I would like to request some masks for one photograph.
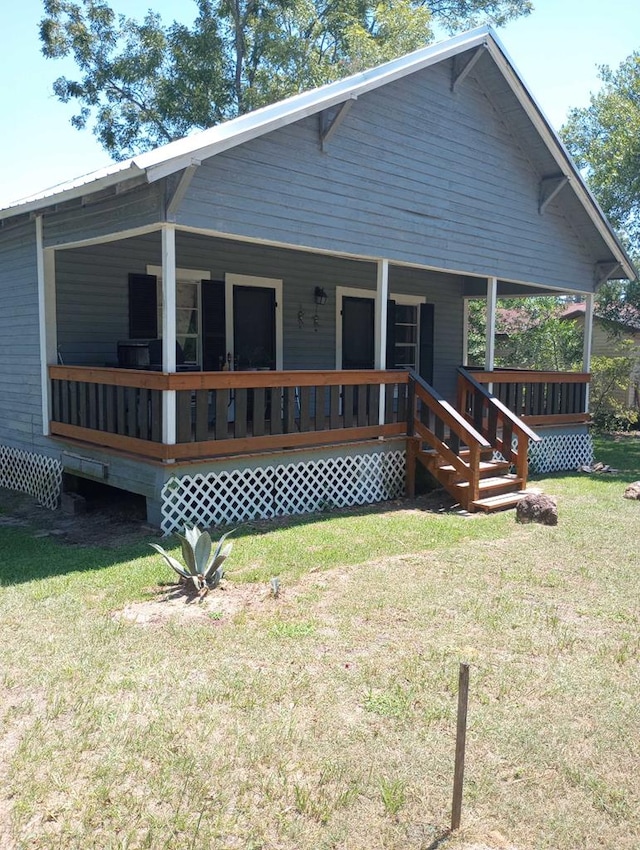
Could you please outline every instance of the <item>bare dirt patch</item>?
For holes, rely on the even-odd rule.
[[[130,621],[142,626],[159,626],[174,618],[184,621],[205,621],[218,622],[248,610],[258,610],[276,601],[268,588],[262,584],[232,584],[224,581],[220,587],[201,598],[179,585],[154,588],[155,599],[133,603],[121,610],[113,612],[112,618]]]

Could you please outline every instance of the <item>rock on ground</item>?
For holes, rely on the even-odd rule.
[[[629,485],[628,485],[624,492],[624,498],[635,500],[640,500],[640,481],[637,481]]]
[[[529,494],[520,500],[516,507],[516,522],[525,523],[535,522],[551,526],[557,525],[558,521],[557,505],[555,501],[552,497],[542,494]]]

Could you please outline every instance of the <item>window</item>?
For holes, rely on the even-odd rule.
[[[201,367],[203,360],[203,332],[201,280],[210,280],[210,272],[206,271],[187,269],[176,269],[176,341],[182,350],[185,364]],[[147,272],[156,276],[157,312],[158,336],[162,338],[162,267],[149,266]]]
[[[409,304],[399,303],[396,296],[395,319],[395,344],[393,356],[393,361],[396,368],[404,368],[417,369],[418,365],[419,343],[419,335],[418,331],[419,313],[417,304]]]

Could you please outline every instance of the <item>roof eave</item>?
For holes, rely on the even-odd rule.
[[[0,220],[31,213],[36,213],[50,207],[56,206],[103,190],[145,175],[145,170],[139,167],[134,161],[130,161],[125,167],[110,170],[105,175],[104,170],[94,172],[95,175],[103,175],[93,179],[91,174],[87,175],[87,182],[80,182],[83,177],[64,185],[56,192],[57,187],[53,187],[48,193],[43,193],[23,201],[18,201],[6,208],[0,210]],[[70,188],[64,188],[67,184]]]
[[[606,216],[584,181],[570,155],[563,143],[533,96],[525,85],[518,71],[498,37],[493,33],[487,42],[489,51],[518,100],[539,133],[563,174],[568,177],[570,185],[598,231],[611,251],[614,257],[620,264],[628,280],[638,280],[638,274],[631,259],[608,221]]]
[[[196,150],[190,150],[169,159],[146,165],[149,182],[153,182],[185,168],[195,160],[201,161],[286,126],[360,96],[378,88],[464,52],[489,43],[493,32],[489,27],[483,26],[441,43],[424,48],[375,68],[298,95],[247,114],[239,120],[245,119],[248,125],[246,129],[234,132]],[[136,159],[142,164],[155,153],[151,152]],[[218,126],[232,129],[234,121]],[[263,115],[274,111],[273,117],[262,120]]]
[[[483,26],[438,44],[429,46],[374,68],[271,105],[212,128],[214,141],[197,147],[197,137],[189,137],[140,155],[126,163],[120,163],[81,179],[62,186],[58,192],[54,189],[0,211],[0,220],[36,211],[98,191],[144,174],[148,182],[154,182],[211,157],[339,104],[479,46],[485,46],[562,172],[568,177],[571,187],[614,258],[619,263],[628,279],[633,280],[639,278],[631,260],[546,116],[529,91],[503,45],[490,27]]]

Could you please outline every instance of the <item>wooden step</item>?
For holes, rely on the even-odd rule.
[[[435,457],[441,457],[438,451],[427,444],[421,444],[420,451],[422,454]],[[490,460],[495,450],[491,447],[481,448],[479,453],[481,458],[488,459]],[[457,453],[453,452],[459,457],[466,462],[468,462],[470,455],[470,449],[462,448]]]
[[[480,449],[480,456],[486,458],[492,456],[495,450],[492,446],[488,446],[488,447]],[[470,454],[470,450],[468,449],[461,448],[457,455],[463,459],[469,458]]]
[[[481,478],[491,476],[494,471],[498,473],[509,469],[511,465],[508,461],[481,461],[479,467],[479,473]],[[453,465],[447,464],[438,467],[439,471],[448,475],[452,478],[455,478],[459,473]],[[468,468],[469,465],[465,460],[465,464]]]
[[[487,512],[510,509],[516,506],[520,500],[526,496],[529,491],[525,490],[518,490],[520,491],[499,494],[478,499],[472,502],[472,509],[478,509]]]
[[[523,479],[514,474],[506,474],[504,475],[484,478],[479,481],[479,487],[480,493],[488,495],[506,491],[512,491],[517,489],[523,483]],[[455,485],[461,491],[467,490],[469,486],[469,482],[461,482]]]

